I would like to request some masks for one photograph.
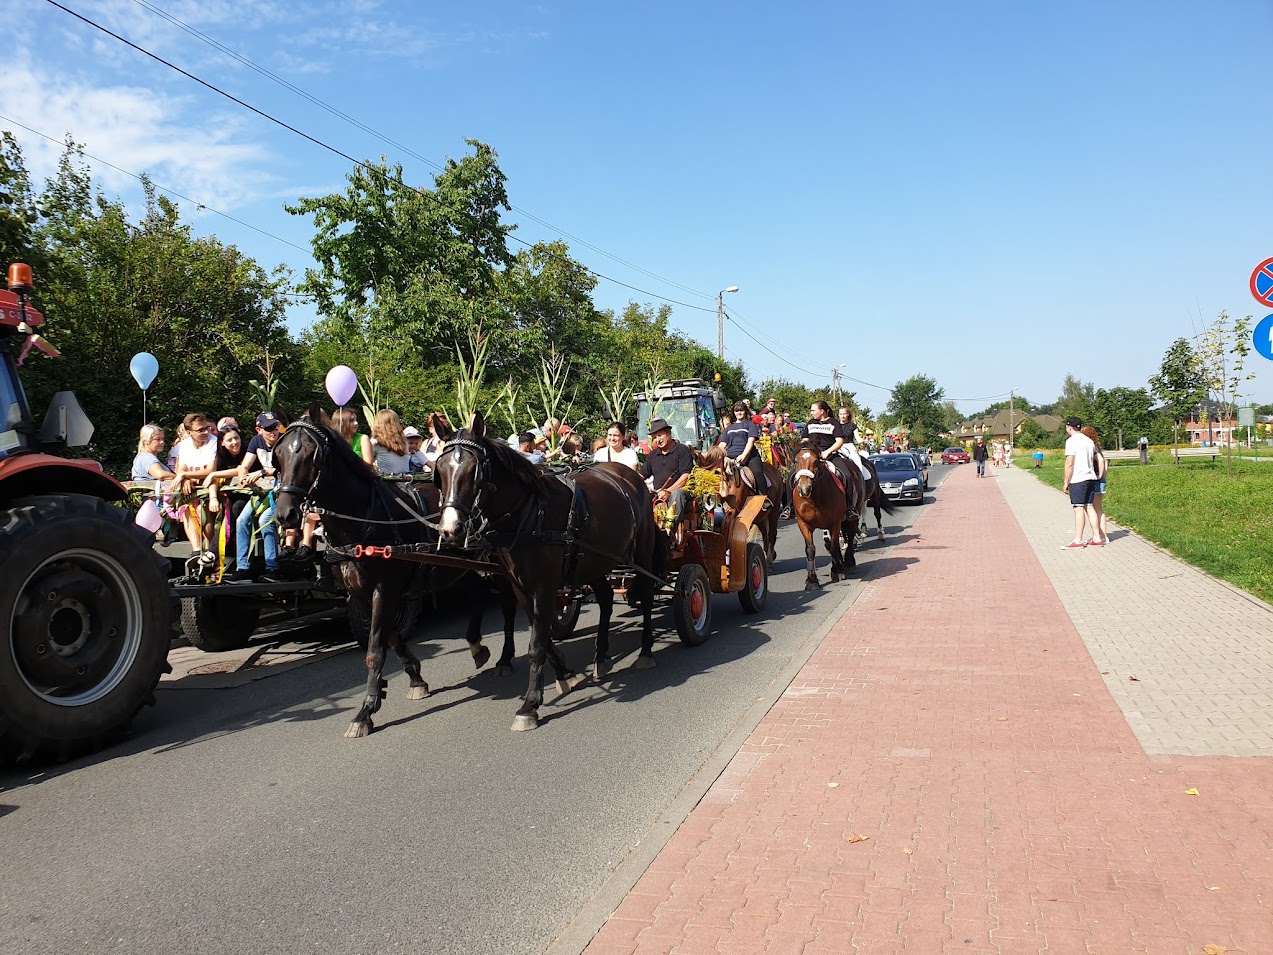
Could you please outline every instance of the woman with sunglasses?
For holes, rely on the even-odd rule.
[[[627,446],[627,429],[620,421],[612,421],[607,428],[604,447],[594,453],[593,458],[594,462],[611,462],[625,465],[635,470],[639,468],[640,464],[635,450]]]

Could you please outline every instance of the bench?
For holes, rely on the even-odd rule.
[[[1218,446],[1202,447],[1187,446],[1176,449],[1174,453],[1177,458],[1210,457],[1213,461],[1219,456],[1226,453],[1226,449]],[[1139,449],[1125,449],[1123,450],[1103,450],[1102,453],[1107,461],[1139,460],[1140,454]]]

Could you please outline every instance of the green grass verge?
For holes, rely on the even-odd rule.
[[[1190,460],[1174,465],[1167,453],[1153,455],[1149,467],[1133,462],[1112,463],[1103,507],[1110,519],[1152,541],[1182,559],[1266,601],[1273,603],[1273,464],[1234,460],[1234,476],[1230,479],[1225,461]],[[1059,490],[1062,483],[1064,459],[1058,452],[1047,453],[1042,469],[1035,470],[1027,453],[1016,452],[1013,462]]]

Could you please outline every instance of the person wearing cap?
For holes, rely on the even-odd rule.
[[[422,473],[431,469],[430,463],[422,449],[423,437],[415,426],[408,426],[402,430],[406,441],[408,464],[411,473]]]
[[[650,421],[649,429],[652,447],[639,473],[651,484],[655,502],[662,502],[667,504],[664,528],[669,532],[675,531],[682,515],[686,513],[689,501],[686,489],[694,462],[691,450],[674,439],[671,427],[665,419],[655,418]]]
[[[247,503],[238,515],[235,526],[236,570],[224,578],[229,582],[253,580],[251,568],[251,551],[254,519],[262,540],[266,573],[278,570],[279,539],[274,515],[273,498],[270,493]],[[273,450],[282,434],[282,423],[273,412],[265,412],[257,416],[255,423],[255,434],[248,445],[244,461],[248,472],[254,471],[253,464],[259,465],[259,470],[251,482],[261,488],[260,478],[276,478],[276,473],[272,459]]]
[[[1092,502],[1098,480],[1095,461],[1096,453],[1095,445],[1081,430],[1083,422],[1079,417],[1071,416],[1065,420],[1067,436],[1064,449],[1065,459],[1063,482],[1063,491],[1068,491],[1074,516],[1074,536],[1071,542],[1060,546],[1064,550],[1083,549],[1086,545],[1084,541],[1085,525],[1090,521],[1094,537],[1103,544],[1098,517]]]

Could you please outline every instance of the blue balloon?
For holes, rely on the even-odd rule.
[[[159,370],[159,364],[155,356],[146,352],[142,352],[133,356],[130,362],[130,371],[134,379],[142,390],[146,391],[153,382]]]

